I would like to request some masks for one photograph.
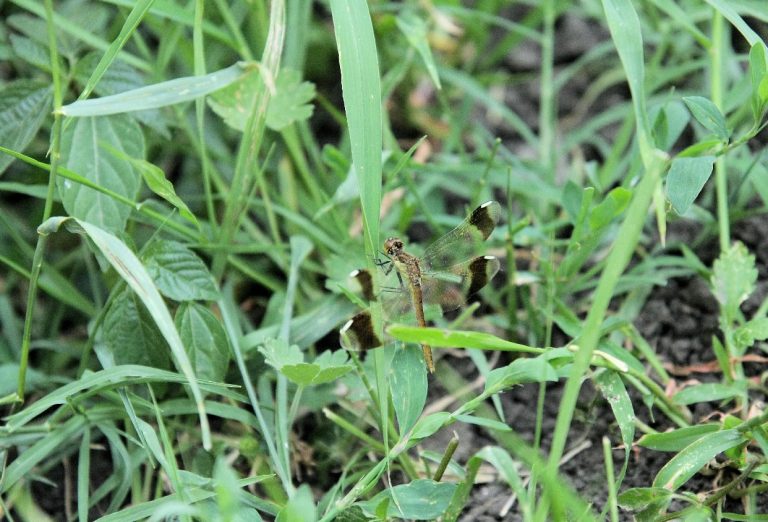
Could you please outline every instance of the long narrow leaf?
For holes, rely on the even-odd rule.
[[[76,101],[61,108],[61,114],[76,117],[99,116],[158,108],[193,100],[232,84],[246,74],[251,66],[244,63],[238,63],[224,69],[201,76],[194,76],[178,78],[114,95],[93,99]]]

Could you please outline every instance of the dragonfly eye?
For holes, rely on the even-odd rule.
[[[402,252],[404,246],[402,241],[398,238],[388,238],[384,244],[384,249],[388,256],[394,256]]]

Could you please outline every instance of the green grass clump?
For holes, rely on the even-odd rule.
[[[639,520],[768,520],[768,413],[765,409],[768,300],[760,297],[760,266],[753,246],[734,241],[746,219],[766,214],[768,172],[760,147],[768,103],[767,13],[759,2],[597,0],[582,2],[381,3],[356,0],[244,2],[12,0],[1,5],[0,184],[0,364],[4,418],[0,431],[0,508],[10,520],[236,520],[458,519],[476,507],[475,487],[489,468],[513,499],[494,513],[517,512],[523,520],[617,520],[630,513]],[[432,238],[448,231],[471,209],[492,198],[502,203],[502,222],[488,240],[488,252],[504,259],[504,269],[481,293],[481,302],[448,319],[428,308],[433,327],[388,323],[379,303],[369,309],[374,327],[395,340],[361,358],[341,348],[337,329],[364,304],[347,286],[350,270],[369,267],[379,289],[381,244],[389,236]],[[654,290],[674,278],[704,282],[718,313],[694,317],[713,336],[695,341],[706,375],[675,367],[636,324]],[[602,432],[591,450],[604,465],[566,473],[562,466],[575,452],[580,393],[589,381],[596,392]],[[509,397],[524,397],[535,421],[526,433]],[[439,361],[434,376],[427,376],[419,344],[432,345]],[[601,484],[598,496],[575,481],[581,475]],[[444,441],[445,427],[467,434]]]

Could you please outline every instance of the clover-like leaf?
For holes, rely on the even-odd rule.
[[[348,354],[342,350],[324,352],[317,357],[313,363],[305,362],[303,354],[297,345],[289,345],[285,341],[277,339],[268,339],[259,349],[268,364],[285,375],[288,379],[300,386],[316,385],[331,382],[350,371],[353,367],[349,362]]]
[[[266,119],[267,126],[274,130],[280,130],[295,122],[309,118],[313,111],[313,106],[307,103],[315,97],[315,89],[313,84],[309,82],[302,82],[299,73],[289,69],[281,70],[274,85],[275,90],[270,99]],[[235,83],[213,94],[209,100],[209,104],[214,111],[223,118],[226,124],[240,131],[244,129],[255,97],[260,89],[264,88],[260,77],[261,71],[255,68]]]
[[[313,83],[301,81],[301,75],[296,71],[287,69],[280,72],[276,84],[276,91],[269,103],[266,122],[267,126],[274,130],[280,130],[297,121],[302,121],[311,117],[314,107],[309,102],[315,97],[315,88]]]

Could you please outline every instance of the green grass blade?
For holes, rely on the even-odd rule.
[[[754,45],[762,41],[759,35],[753,30],[749,26],[746,22],[733,7],[729,2],[722,0],[704,0],[715,9],[735,27],[748,42],[750,46]]]
[[[2,484],[0,488],[0,493],[5,493],[12,486],[25,477],[32,469],[46,458],[50,458],[52,453],[59,447],[72,441],[84,428],[87,422],[85,416],[76,416],[55,428],[44,437],[25,449],[5,470]]]
[[[650,132],[651,126],[648,116],[644,83],[645,79],[645,69],[643,55],[643,43],[638,16],[630,0],[603,0],[603,4],[606,20],[625,72],[632,96],[632,101],[637,123],[638,142],[643,159],[647,162],[652,144]]]
[[[91,433],[90,426],[86,425],[83,431],[78,459],[77,480],[77,497],[78,515],[80,520],[88,520],[89,502],[89,493],[90,479],[89,475],[90,469],[90,449]]]
[[[377,51],[367,2],[360,0],[330,0],[341,70],[343,96],[349,130],[352,157],[360,191],[367,255],[372,256],[376,254],[379,242],[379,218],[381,199],[382,167],[381,161],[383,120],[381,102],[381,86]]]
[[[119,52],[124,46],[133,34],[155,0],[139,0],[133,7],[121,29],[119,35],[109,46],[92,73],[78,99],[83,100],[89,97],[100,80],[112,63],[116,59]]]

